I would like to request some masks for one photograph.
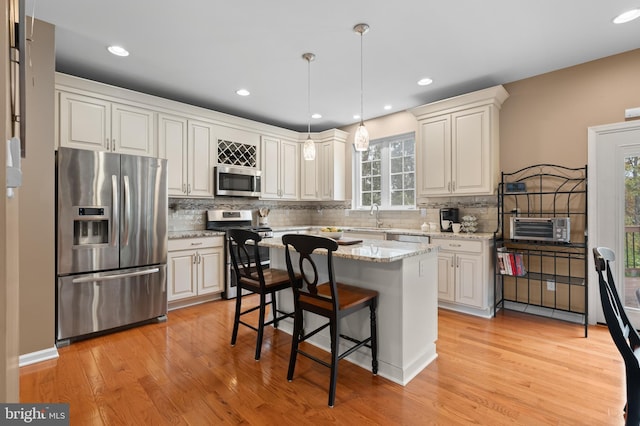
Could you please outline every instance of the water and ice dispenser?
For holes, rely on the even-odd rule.
[[[76,207],[76,214],[74,218],[74,236],[73,245],[77,246],[103,244],[108,244],[109,240],[109,234],[110,218],[106,207],[99,206],[97,207]]]

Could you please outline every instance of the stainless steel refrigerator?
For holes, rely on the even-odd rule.
[[[166,318],[167,306],[166,273],[167,247],[167,161],[161,159],[75,149],[61,147],[57,153],[56,164],[57,229],[56,233],[57,273],[56,339],[59,345],[80,337],[156,318]]]

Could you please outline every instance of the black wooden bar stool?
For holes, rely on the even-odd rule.
[[[377,356],[377,337],[376,310],[379,292],[336,282],[335,278],[332,253],[339,248],[337,242],[329,238],[311,235],[297,234],[288,234],[281,237],[286,249],[286,265],[291,280],[297,282],[293,286],[295,314],[290,360],[287,379],[292,381],[298,353],[331,369],[328,403],[330,407],[334,407],[338,367],[338,361],[364,346],[371,349],[373,375],[377,374],[378,367]],[[370,308],[370,337],[360,339],[340,334],[340,320],[345,317],[363,308]],[[330,328],[331,350],[331,362],[327,362],[299,348],[299,344],[328,327]],[[314,251],[326,253],[328,272],[328,282],[319,283],[318,268],[311,255]],[[309,331],[303,329],[303,315],[305,311],[327,318],[327,323]],[[340,337],[354,344],[340,354],[339,351]],[[299,253],[298,265],[294,267],[291,257],[290,246]],[[303,280],[296,280],[300,275]]]
[[[258,243],[262,239],[259,234],[252,231],[241,229],[229,229],[228,233],[229,239],[229,250],[236,279],[237,290],[236,305],[231,345],[235,345],[240,324],[257,331],[257,338],[255,354],[255,359],[260,360],[264,327],[273,324],[274,328],[278,328],[278,322],[284,318],[293,317],[294,312],[285,312],[278,310],[275,293],[292,287],[289,275],[286,270],[272,269],[262,269]],[[259,295],[259,304],[242,311],[243,289]],[[241,317],[259,309],[258,326],[244,321]],[[267,295],[270,295],[272,319],[265,322],[265,318],[267,302]]]

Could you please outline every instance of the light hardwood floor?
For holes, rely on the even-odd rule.
[[[269,328],[265,333],[265,344],[260,362],[253,360],[256,333],[242,326],[235,348],[229,345],[233,318],[234,301],[217,301],[170,312],[167,323],[151,324],[79,342],[60,349],[58,359],[21,368],[21,402],[69,402],[72,425],[252,424],[291,425],[311,424],[500,425],[621,425],[624,400],[624,369],[622,361],[605,327],[589,327],[589,337],[584,339],[582,326],[514,312],[505,312],[490,320],[439,310],[438,358],[404,388],[346,361],[340,363],[335,408],[327,407],[329,369],[299,356],[294,381],[286,381],[290,339],[286,333]]]

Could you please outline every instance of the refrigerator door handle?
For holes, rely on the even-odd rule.
[[[128,174],[123,177],[124,181],[124,219],[123,217],[124,223],[124,238],[123,245],[128,247],[129,239],[129,227],[131,212],[130,187]]]
[[[117,240],[119,232],[119,217],[118,194],[118,179],[116,175],[112,175],[112,212],[111,235],[111,246],[117,246],[118,241]]]
[[[150,269],[120,274],[116,274],[94,277],[96,276],[86,276],[75,278],[72,281],[73,284],[85,283],[90,282],[96,282],[118,280],[125,278],[133,277],[137,276],[148,275],[159,272],[159,267]]]

